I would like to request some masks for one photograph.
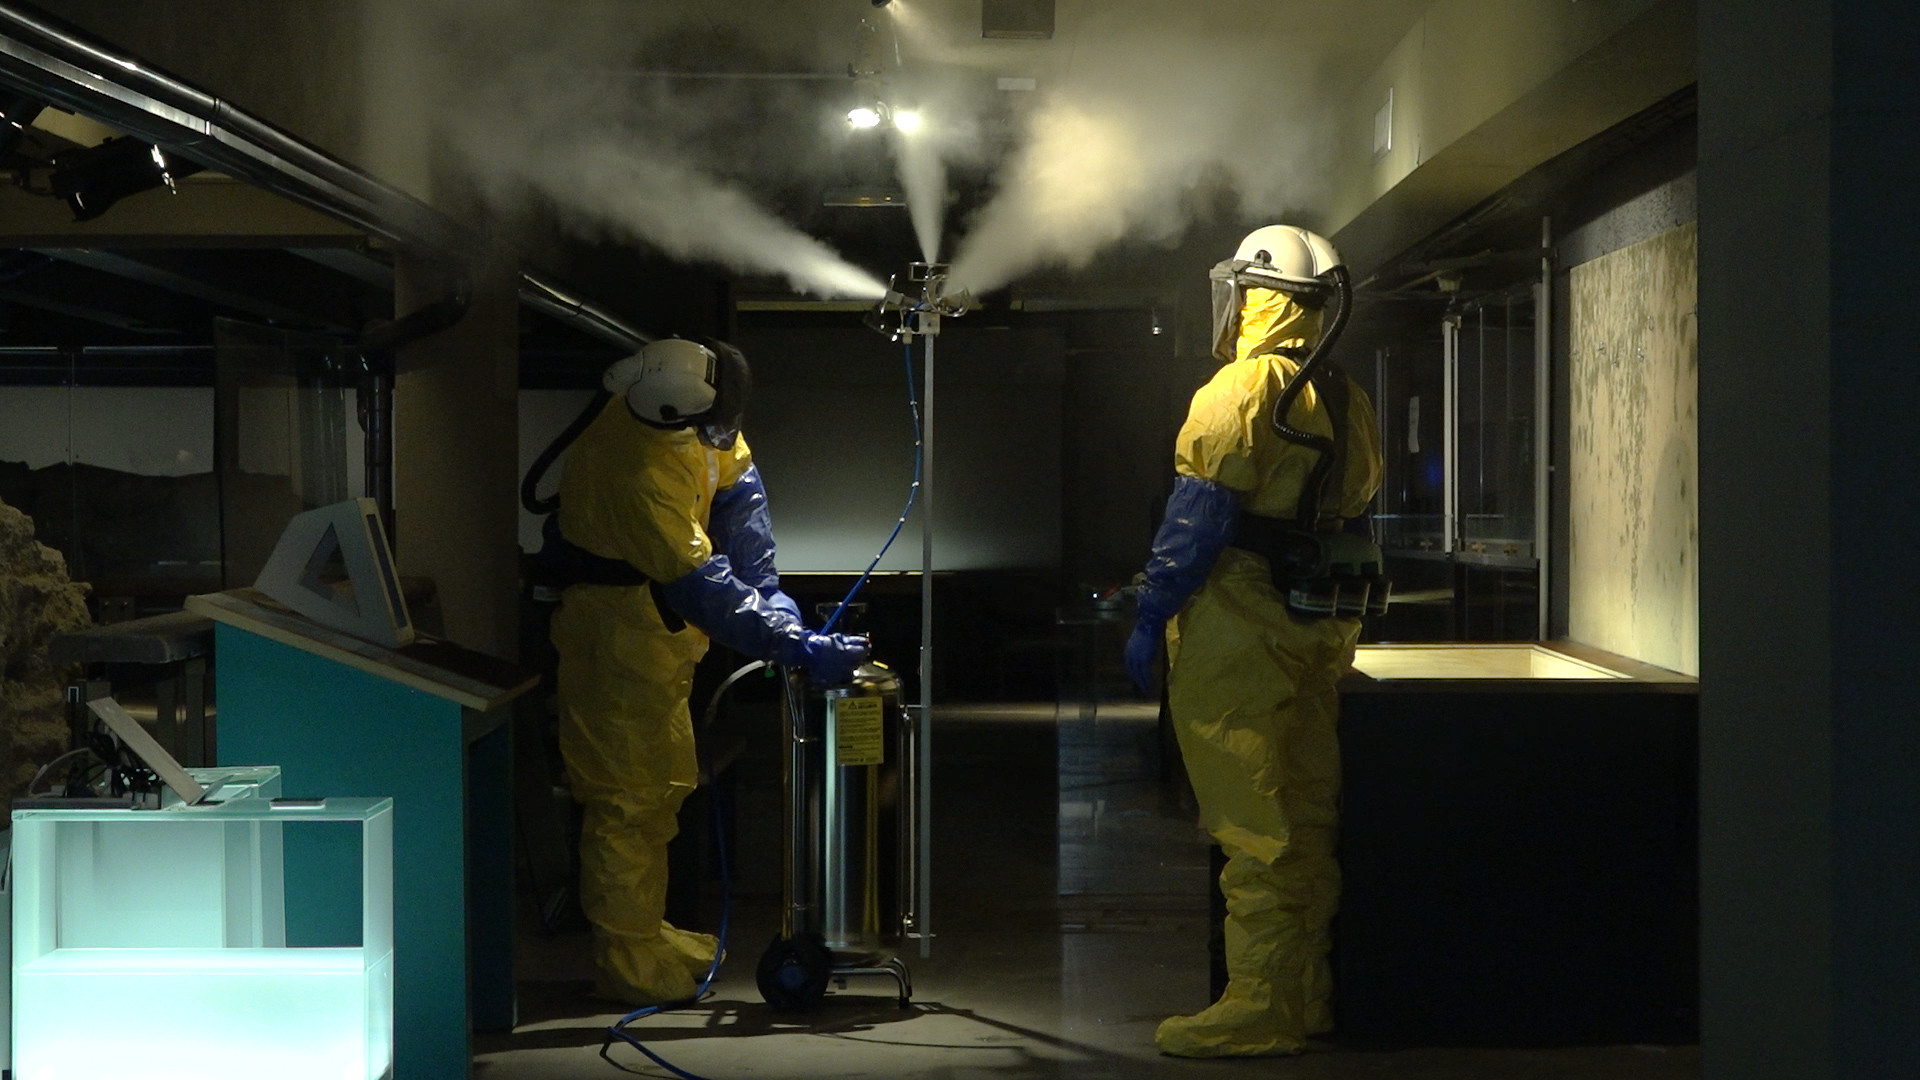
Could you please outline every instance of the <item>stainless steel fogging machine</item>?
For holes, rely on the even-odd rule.
[[[906,722],[897,679],[882,665],[869,663],[858,669],[850,685],[826,688],[810,686],[803,671],[785,671],[783,731],[786,835],[782,932],[760,959],[756,977],[763,997],[777,1009],[805,1009],[821,1003],[830,982],[858,975],[892,976],[903,1007],[911,997],[911,977],[898,952],[916,919],[918,847],[915,824],[923,787],[918,776],[915,726]]]
[[[798,671],[785,671],[783,722],[786,841],[782,930],[759,961],[756,978],[763,997],[777,1009],[805,1009],[821,1003],[830,982],[844,987],[847,976],[893,977],[903,1006],[912,996],[910,973],[900,955],[911,942],[926,957],[931,942],[929,863],[932,681],[932,463],[934,346],[942,317],[963,315],[973,301],[965,291],[949,291],[944,264],[913,263],[906,278],[918,297],[891,288],[868,316],[868,324],[909,348],[917,338],[923,349],[922,399],[915,401],[917,447],[915,488],[923,529],[918,706],[903,705],[898,677],[880,663],[863,664],[847,686],[815,687]]]

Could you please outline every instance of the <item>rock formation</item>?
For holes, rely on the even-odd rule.
[[[0,809],[22,794],[35,771],[68,748],[68,731],[63,689],[78,672],[55,669],[47,661],[47,644],[54,634],[92,625],[86,602],[88,585],[70,581],[62,554],[34,540],[34,521],[21,511],[0,501],[0,793]]]

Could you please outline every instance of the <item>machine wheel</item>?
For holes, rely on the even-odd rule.
[[[776,937],[759,961],[756,974],[758,986],[765,1001],[777,1011],[798,1011],[816,1008],[824,998],[833,966],[832,955],[817,934],[806,934],[789,939]]]

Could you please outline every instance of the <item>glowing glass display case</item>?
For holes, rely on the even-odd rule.
[[[392,1073],[392,801],[384,798],[276,799],[242,780],[194,807],[173,801],[159,810],[30,808],[13,810],[13,1076],[18,1080],[66,1080],[128,1070],[151,1080],[199,1079],[230,1066],[281,1080],[377,1080]],[[360,918],[359,941],[324,947],[288,947],[283,876],[283,834],[288,830],[359,834]],[[195,771],[270,776],[273,791],[277,769]]]

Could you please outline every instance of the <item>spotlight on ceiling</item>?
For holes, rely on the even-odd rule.
[[[137,193],[163,186],[175,191],[175,180],[203,169],[197,164],[171,157],[157,145],[122,136],[93,147],[58,157],[49,181],[55,194],[65,199],[78,222],[97,218],[118,200]]]
[[[895,110],[892,115],[894,128],[904,134],[911,135],[920,130],[924,123],[921,114],[913,110]]]
[[[876,106],[857,106],[847,112],[847,121],[851,127],[858,129],[871,129],[879,126],[882,120],[882,114],[880,108]]]
[[[11,151],[24,135],[27,128],[45,108],[44,103],[24,95],[8,94],[0,97],[0,152]]]

